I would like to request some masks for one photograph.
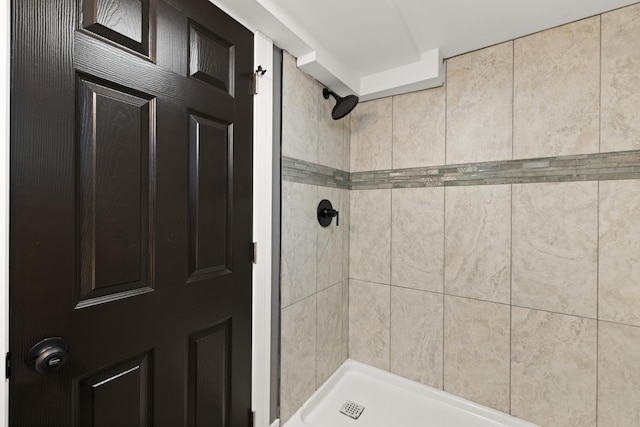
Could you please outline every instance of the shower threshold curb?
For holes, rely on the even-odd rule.
[[[306,402],[283,427],[442,427],[535,427],[536,425],[512,416],[382,370],[348,359]],[[366,408],[358,419],[353,419],[340,412],[341,407],[348,401],[356,402]]]

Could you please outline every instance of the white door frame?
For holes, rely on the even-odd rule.
[[[0,111],[4,111],[4,115],[0,113],[0,356],[3,360],[8,349],[8,299],[9,213],[9,161],[10,89],[10,37],[11,25],[10,6],[11,2],[7,0],[0,7],[0,28],[4,28],[0,34],[0,58],[4,58],[4,66],[0,67]],[[8,426],[8,380],[4,380],[3,385],[0,389],[0,423]]]
[[[254,99],[254,176],[253,231],[254,241],[258,242],[258,258],[253,270],[252,403],[252,407],[256,414],[256,427],[269,427],[270,406],[271,269],[272,155],[272,103],[273,97],[272,72],[260,77],[259,92]],[[10,40],[11,24],[10,1],[5,1],[0,8],[0,58],[4,58],[4,66],[0,67],[0,107],[4,114],[0,114],[0,357],[4,358],[8,348],[9,235],[10,105]],[[273,42],[261,33],[255,32],[254,60],[256,65],[261,65],[268,70],[272,70]],[[8,380],[4,380],[3,385],[0,389],[0,424],[8,426]]]
[[[260,66],[268,71],[263,75],[257,77],[258,92],[254,97],[253,204],[253,238],[257,245],[256,262],[253,266],[252,345],[252,408],[255,413],[255,427],[268,427],[270,420],[270,388],[271,324],[272,256],[272,197],[273,155],[273,41],[261,33],[255,31],[254,46],[254,70]]]

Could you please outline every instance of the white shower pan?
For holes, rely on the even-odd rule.
[[[490,427],[532,427],[536,425],[503,413],[373,367],[349,359],[324,383],[283,427]],[[348,411],[351,415],[357,415],[360,406],[365,408],[358,418],[354,419],[340,411],[349,400]]]

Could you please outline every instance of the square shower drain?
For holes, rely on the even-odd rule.
[[[341,407],[340,412],[354,419],[358,419],[364,410],[364,406],[363,406],[351,401],[346,401],[346,403]]]

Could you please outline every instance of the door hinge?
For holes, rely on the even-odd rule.
[[[5,378],[8,379],[10,378],[11,370],[11,353],[9,352],[6,353],[5,364]]]
[[[256,419],[255,415],[256,415],[255,411],[252,411],[251,409],[249,410],[250,414],[249,427],[255,427]]]
[[[257,95],[258,93],[258,73],[256,72],[254,72],[252,76],[252,85],[251,94],[253,95]]]
[[[257,242],[253,242],[252,245],[252,262],[253,264],[257,264]]]
[[[252,94],[254,95],[258,94],[258,77],[260,76],[264,76],[264,75],[267,71],[268,70],[264,69],[260,64],[254,73],[253,72],[252,83]]]

